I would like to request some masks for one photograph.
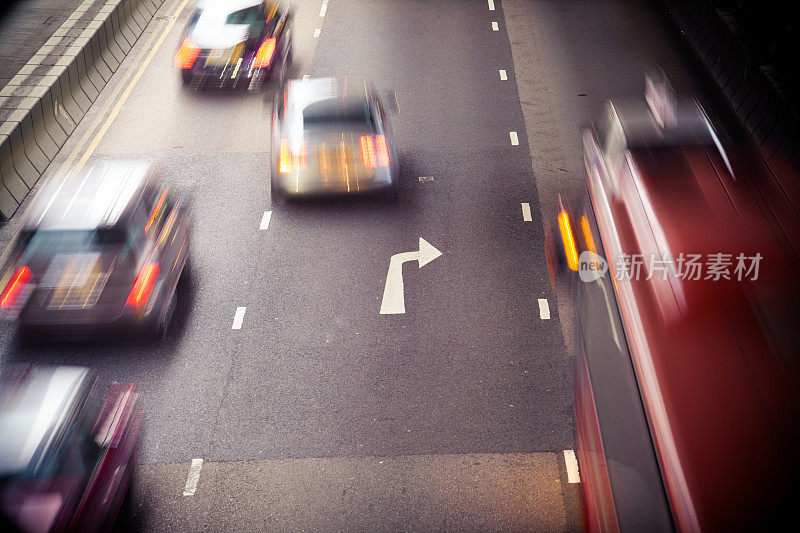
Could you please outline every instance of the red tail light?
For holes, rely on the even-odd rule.
[[[360,149],[363,166],[367,168],[375,168],[375,147],[373,138],[370,136],[360,136]]]
[[[174,67],[180,69],[191,69],[201,49],[190,39],[186,38],[182,43],[178,51],[174,57]]]
[[[292,151],[290,148],[290,144],[288,139],[281,139],[279,159],[279,173],[287,173],[292,171],[292,162],[296,163],[299,169],[305,169],[308,165],[308,154],[307,141],[304,139],[300,141],[299,151]]]
[[[280,149],[279,168],[280,173],[286,173],[291,172],[291,156],[288,139],[281,139],[280,145]]]
[[[378,165],[383,166],[389,166],[390,162],[388,147],[386,141],[385,135],[379,135],[375,137],[377,153]]]
[[[126,307],[138,307],[147,302],[149,298],[159,272],[159,263],[147,263],[140,271],[136,279],[126,302]]]
[[[276,48],[276,37],[270,37],[263,42],[259,48],[253,61],[253,68],[267,68],[270,64]]]
[[[15,304],[26,284],[29,282],[32,275],[28,266],[21,266],[15,273],[5,288],[0,299],[0,308],[6,309],[11,307]]]

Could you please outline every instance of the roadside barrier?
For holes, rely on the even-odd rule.
[[[690,45],[717,83],[734,111],[758,145],[765,161],[775,176],[781,176],[786,173],[795,175],[800,167],[800,154],[797,147],[798,133],[798,117],[782,96],[778,87],[765,69],[753,63],[723,16],[706,2],[687,0],[664,0],[668,10]]]
[[[15,214],[21,203],[40,178],[137,40],[164,0],[109,0],[100,9],[93,20],[71,44],[55,64],[17,105],[0,127],[0,217],[7,220]],[[0,93],[0,102],[31,87],[15,78]]]

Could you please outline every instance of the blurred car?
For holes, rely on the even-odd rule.
[[[389,109],[370,81],[350,78],[313,78],[300,80],[290,80],[283,91],[276,95],[273,118],[271,191],[274,202],[284,197],[379,192],[392,199],[397,197],[399,168],[394,133],[387,113],[396,109],[394,98],[389,99]]]
[[[63,367],[13,366],[0,375],[0,524],[11,529],[25,532],[109,530],[114,523],[129,489],[137,461],[136,453],[142,415],[136,405],[138,394],[135,385],[114,383],[104,395],[96,387],[96,375],[83,367]]]
[[[565,200],[558,214],[556,239],[563,272],[569,274],[576,304],[578,349],[574,385],[579,462],[588,531],[707,531],[767,528],[792,515],[797,460],[793,458],[800,427],[800,371],[797,351],[800,341],[796,326],[800,278],[752,188],[735,177],[730,162],[702,108],[693,100],[675,98],[665,80],[649,78],[646,102],[609,102],[598,126],[584,132],[584,150],[588,179],[585,197],[574,208]],[[739,258],[746,260],[747,271],[739,270]]]
[[[142,332],[165,334],[177,303],[176,287],[187,261],[190,241],[190,202],[186,196],[179,197],[161,178],[161,171],[149,161],[108,159],[100,161],[66,177],[50,180],[34,198],[11,245],[0,287],[0,314],[6,319],[18,321],[24,332],[42,337],[89,336],[105,332]]]
[[[189,19],[184,31],[180,46],[174,57],[174,67],[179,69],[184,84],[196,83],[203,86],[257,88],[267,81],[284,79],[292,57],[292,10],[280,8],[278,2],[251,0],[201,0]]]

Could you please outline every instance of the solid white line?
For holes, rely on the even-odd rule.
[[[237,307],[233,321],[232,329],[237,330],[241,329],[244,317],[246,311],[246,307]]]
[[[512,131],[509,133],[511,141],[511,144],[515,146],[519,144],[519,142],[518,135],[516,131]]]
[[[261,220],[259,229],[264,230],[268,229],[271,217],[272,211],[265,211],[263,215]]]
[[[565,450],[563,451],[568,477],[568,483],[580,483],[580,477],[578,463],[575,454],[573,450]]]
[[[541,299],[541,297],[538,301],[540,315],[540,319],[546,320],[550,319],[550,313],[549,304],[547,299]]]
[[[499,72],[500,79],[505,81],[506,79],[507,81],[507,74],[506,70],[502,69],[500,69]]]
[[[494,31],[498,31],[499,29],[498,23],[496,21],[492,21],[491,24],[492,30]]]
[[[319,37],[321,33],[321,29],[319,28],[318,28],[314,30],[314,37],[317,38]]]
[[[488,0],[488,4],[490,12],[495,10],[494,0]]]
[[[184,496],[193,496],[196,491],[203,462],[203,458],[192,459],[185,487],[183,493]]]
[[[528,222],[532,221],[531,211],[529,203],[521,203],[522,212],[524,221]]]

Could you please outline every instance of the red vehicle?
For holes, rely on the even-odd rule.
[[[800,280],[786,235],[777,232],[754,188],[734,174],[734,169],[701,107],[693,100],[675,100],[666,83],[649,80],[647,103],[609,103],[600,125],[583,133],[588,182],[586,196],[580,208],[563,207],[558,220],[564,270],[572,274],[578,317],[578,349],[575,382],[575,410],[586,525],[590,531],[720,531],[770,527],[793,515],[798,465],[795,452],[800,425],[800,342],[797,325]]]
[[[96,374],[87,369],[75,367],[17,367],[9,368],[0,378],[0,527],[27,532],[108,530],[113,525],[129,487],[136,463],[136,451],[142,416],[136,405],[138,393],[134,384],[113,384],[103,397],[96,388]]]

